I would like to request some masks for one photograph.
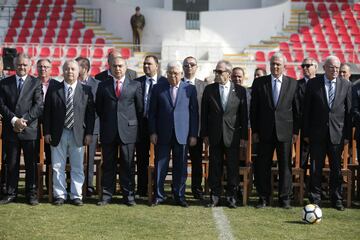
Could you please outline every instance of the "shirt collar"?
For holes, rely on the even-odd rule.
[[[230,88],[231,83],[230,79],[225,85],[219,84],[219,86],[224,86],[226,88]]]
[[[190,84],[195,85],[195,77],[191,79],[186,79],[188,78],[184,77],[184,81],[187,82],[192,83]]]
[[[157,74],[156,74],[152,77],[151,77],[147,75],[146,76],[146,80],[149,80],[150,82],[150,79],[154,79],[152,80],[155,81],[157,80]]]
[[[279,78],[275,78],[272,74],[271,77],[272,82],[276,79],[278,79],[280,83],[282,83],[283,77],[283,76],[282,74]]]
[[[327,79],[327,78],[324,74],[324,78],[326,83],[330,83],[331,82],[336,83],[336,78],[335,78],[331,80]]]
[[[22,81],[25,81],[28,75],[26,75],[22,77],[21,77],[17,75],[16,74],[16,79],[18,82],[20,78],[24,80]]]
[[[123,82],[124,84],[125,76],[125,75],[120,79],[116,79],[114,76],[110,75],[113,79],[116,84],[116,81],[119,80],[120,80],[121,85]]]
[[[72,87],[73,91],[74,91],[77,85],[77,81],[76,81],[72,84],[71,85],[69,84],[64,80],[65,91],[66,90],[67,91],[69,87]]]

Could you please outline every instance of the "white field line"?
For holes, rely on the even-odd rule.
[[[214,207],[213,209],[212,207],[212,212],[214,220],[215,220],[217,229],[218,229],[219,235],[218,239],[221,240],[233,240],[235,239],[232,233],[229,221],[224,213],[223,208],[219,207]]]

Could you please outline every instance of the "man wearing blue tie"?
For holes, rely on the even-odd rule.
[[[168,82],[156,84],[153,88],[152,95],[150,100],[149,119],[149,125],[150,141],[156,146],[155,155],[156,186],[155,193],[156,198],[154,204],[155,206],[163,202],[166,197],[164,191],[164,182],[167,174],[170,157],[170,151],[172,151],[173,171],[172,177],[173,179],[173,190],[174,198],[177,204],[183,207],[188,207],[185,197],[185,193],[187,173],[187,143],[191,146],[196,145],[198,130],[198,107],[196,87],[185,82],[181,81],[182,73],[182,65],[178,62],[170,62],[167,67],[167,74]]]

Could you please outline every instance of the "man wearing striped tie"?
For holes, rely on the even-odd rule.
[[[310,185],[309,198],[312,203],[319,205],[321,204],[321,184],[322,170],[326,154],[329,158],[330,168],[330,193],[332,206],[338,210],[343,211],[344,207],[342,203],[342,186],[341,163],[341,156],[344,144],[348,142],[351,137],[351,118],[350,114],[351,104],[351,83],[348,81],[339,77],[340,61],[338,57],[334,56],[329,56],[324,63],[324,76],[315,78],[307,84],[304,103],[305,104],[303,116],[303,131],[304,141],[310,144],[311,167],[310,168]]]
[[[73,204],[77,206],[83,205],[82,198],[82,187],[85,179],[83,165],[83,158],[84,152],[83,145],[89,145],[91,142],[95,118],[95,111],[93,97],[91,87],[81,84],[77,81],[79,74],[79,65],[75,60],[65,61],[63,67],[64,81],[55,83],[49,88],[45,99],[44,114],[44,134],[45,142],[51,144],[52,164],[53,173],[54,205],[62,205],[67,198],[65,166],[67,157],[69,157],[71,168],[71,181],[70,198]]]

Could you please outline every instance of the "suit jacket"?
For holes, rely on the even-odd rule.
[[[117,98],[115,94],[114,81],[110,76],[108,79],[99,83],[96,96],[96,110],[100,120],[100,139],[102,143],[111,143],[115,141],[118,134],[122,143],[126,144],[135,143],[138,138],[138,121],[143,113],[143,101],[141,88],[141,84],[137,81],[133,81],[127,78],[126,77],[121,90],[120,98]]]
[[[20,95],[17,88],[16,76],[13,75],[0,81],[0,113],[3,117],[3,123],[2,138],[7,141],[28,140],[36,140],[38,137],[38,119],[41,115],[43,110],[43,103],[41,85],[41,81],[33,76],[28,75],[24,82]],[[15,117],[27,119],[27,127],[20,133],[14,133],[11,121]]]
[[[355,133],[356,139],[359,139],[360,135],[360,80],[358,80],[354,82],[352,88],[352,106],[351,110],[353,122],[353,126],[354,126],[356,130]]]
[[[271,75],[267,75],[255,79],[252,85],[250,113],[252,132],[258,134],[261,141],[268,141],[272,140],[274,128],[276,131],[277,139],[282,142],[290,142],[293,134],[298,134],[299,128],[299,109],[298,84],[296,80],[287,76],[283,75],[283,78],[280,91],[277,105],[275,107],[273,100],[273,88],[271,80]]]
[[[178,144],[186,144],[189,137],[198,137],[198,117],[199,119],[196,88],[190,84],[180,81],[176,102],[173,104],[170,93],[170,85],[168,82],[156,84],[153,88],[150,101],[149,120],[149,134],[157,134],[158,138],[158,144],[169,144],[174,130]]]
[[[48,89],[45,99],[44,116],[44,135],[50,134],[52,139],[50,144],[55,147],[59,144],[63,131],[65,122],[66,110],[66,105],[65,86],[64,82],[54,82],[51,88]],[[75,90],[73,99],[74,111],[74,122],[73,131],[76,145],[79,147],[83,146],[83,143],[85,135],[92,135],[93,133],[95,117],[95,113],[93,97],[90,87],[82,84],[78,81]]]
[[[210,145],[215,145],[220,144],[223,140],[225,147],[232,147],[239,146],[240,142],[240,139],[247,139],[247,129],[248,121],[247,108],[246,91],[244,87],[235,84],[231,82],[229,95],[226,107],[223,109],[221,101],[218,82],[206,86],[202,100],[202,110],[201,137],[208,137]]]
[[[101,72],[96,75],[95,74],[95,79],[100,80],[98,81],[103,81],[107,79],[109,77],[108,72],[110,70],[105,70]],[[127,69],[125,75],[125,77],[131,80],[133,80],[137,78],[137,74],[136,71],[135,71],[131,69]]]
[[[91,91],[93,95],[94,99],[94,103],[96,100],[96,94],[98,86],[98,85],[100,81],[90,76],[89,77],[86,85],[91,87]],[[94,131],[93,133],[94,135],[99,134],[99,118],[97,114],[95,112],[95,118]]]
[[[350,114],[351,108],[351,90],[352,83],[341,78],[337,78],[336,81],[335,98],[332,107],[329,109],[324,82],[324,77],[320,76],[311,80],[307,85],[305,96],[304,121],[303,137],[310,137],[310,141],[319,142],[323,142],[327,141],[329,131],[330,139],[333,144],[340,144],[344,138],[350,140],[351,138],[351,118]]]

